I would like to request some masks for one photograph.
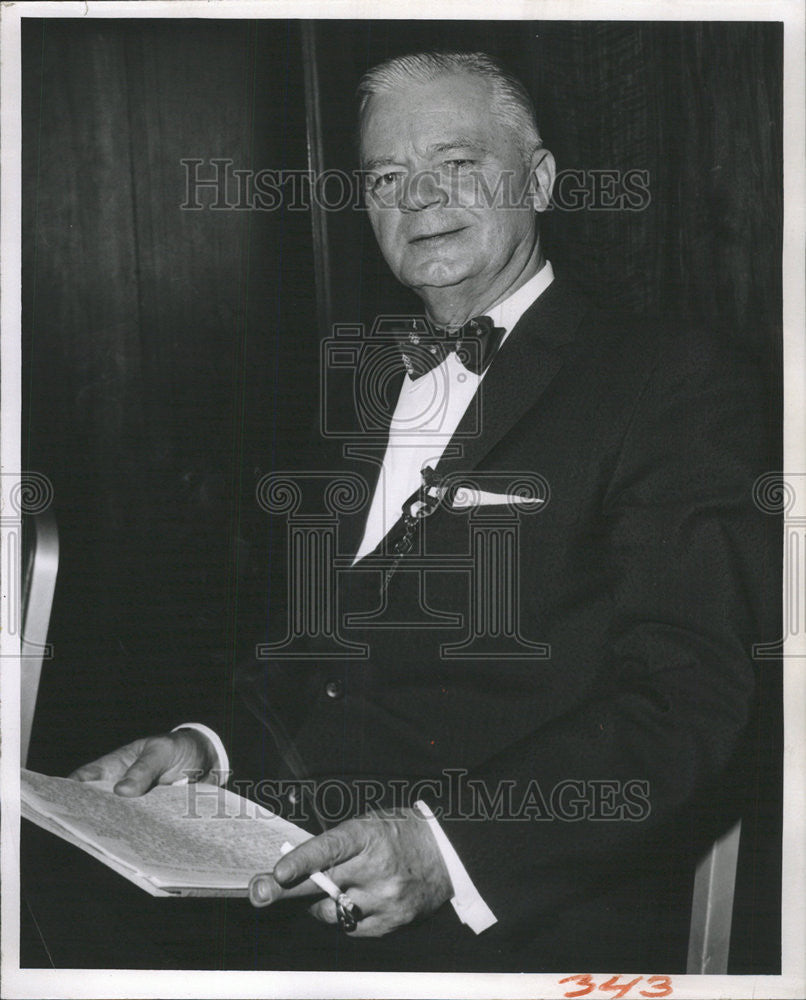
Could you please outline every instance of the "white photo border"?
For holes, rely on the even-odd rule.
[[[784,23],[784,159],[783,304],[785,426],[785,475],[806,473],[804,376],[806,372],[805,252],[804,97],[806,93],[804,7],[798,0],[537,0],[498,0],[491,18],[489,0],[445,0],[438,6],[427,0],[388,0],[381,8],[371,0],[269,0],[265,2],[135,0],[131,2],[5,2],[0,13],[0,194],[0,317],[2,353],[0,368],[0,467],[3,477],[20,474],[21,152],[20,18],[241,18],[422,19],[509,20],[513,19],[671,21],[776,21]],[[19,969],[19,636],[0,633],[2,740],[2,996],[12,998],[231,998],[297,997],[314,998],[526,998],[562,996],[561,974],[474,974],[257,972]],[[784,780],[782,974],[762,976],[674,976],[674,998],[800,998],[806,995],[806,868],[804,861],[806,834],[806,655],[788,646],[784,664]],[[13,582],[2,572],[2,600],[7,602]],[[6,552],[7,530],[3,527],[2,552]]]

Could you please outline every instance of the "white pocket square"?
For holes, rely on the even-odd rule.
[[[462,509],[481,506],[494,505],[513,505],[534,507],[544,503],[544,499],[532,496],[496,493],[467,487],[460,487],[455,494],[451,505],[453,509]]]

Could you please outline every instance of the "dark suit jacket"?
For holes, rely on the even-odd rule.
[[[473,530],[479,545],[493,544],[478,526],[495,511],[439,509],[423,522],[414,555],[405,556],[391,580],[382,619],[390,627],[343,627],[345,638],[369,645],[368,658],[285,660],[281,655],[244,666],[237,684],[258,725],[239,723],[236,774],[332,779],[434,779],[421,788],[499,923],[477,939],[446,906],[430,920],[388,938],[392,967],[448,969],[682,970],[694,858],[715,819],[727,818],[721,800],[751,712],[754,684],[751,644],[777,637],[776,525],[753,505],[753,482],[773,465],[758,365],[710,335],[649,328],[601,316],[558,278],[521,318],[480,387],[480,434],[473,435],[470,412],[456,434],[460,455],[442,460],[437,471],[499,493],[509,490],[516,473],[542,476],[547,500],[539,513],[504,514],[502,562],[514,567],[521,656],[496,657],[495,647],[518,651],[511,624],[491,623],[499,638],[476,637],[471,656],[443,648],[468,638],[471,603],[483,599],[478,571],[467,572]],[[378,611],[380,574],[371,558],[340,574],[340,614]],[[355,942],[339,961],[380,968],[379,946]],[[461,625],[420,628],[425,610],[458,615]],[[354,552],[366,508],[342,531]],[[438,557],[433,571],[414,573],[420,551]],[[353,465],[374,484],[368,462]]]

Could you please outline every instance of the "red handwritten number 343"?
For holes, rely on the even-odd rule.
[[[650,998],[657,998],[666,997],[672,994],[672,983],[670,977],[663,975],[650,976],[645,982],[653,988],[638,991],[640,996]],[[625,997],[634,986],[643,981],[644,977],[640,976],[624,983],[619,983],[619,976],[614,976],[605,982],[598,986],[599,991],[612,992],[615,999]],[[597,985],[589,974],[576,974],[560,979],[560,984],[571,982],[577,982],[583,988],[566,992],[563,996],[570,998],[586,996],[596,989]]]

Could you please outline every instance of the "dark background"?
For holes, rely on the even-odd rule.
[[[312,165],[353,170],[354,88],[364,70],[387,56],[422,48],[482,49],[502,58],[533,91],[543,139],[562,169],[647,170],[651,202],[642,212],[552,209],[544,219],[547,253],[558,272],[569,273],[602,304],[637,312],[677,314],[682,322],[726,333],[755,354],[770,379],[770,427],[780,420],[782,165],[782,26],[732,23],[105,20],[23,19],[23,466],[51,477],[61,538],[61,565],[50,634],[56,657],[45,665],[28,766],[58,774],[127,740],[194,717],[196,706],[226,694],[233,662],[265,617],[265,588],[282,539],[253,500],[255,483],[266,472],[294,466],[312,433],[317,406],[318,344],[332,321],[370,323],[376,314],[419,307],[385,270],[363,211],[231,211],[185,210],[185,160],[229,158],[236,169],[305,170]],[[775,971],[779,964],[780,803],[779,674],[765,665],[751,769],[755,786],[745,828],[732,962],[735,972]]]

